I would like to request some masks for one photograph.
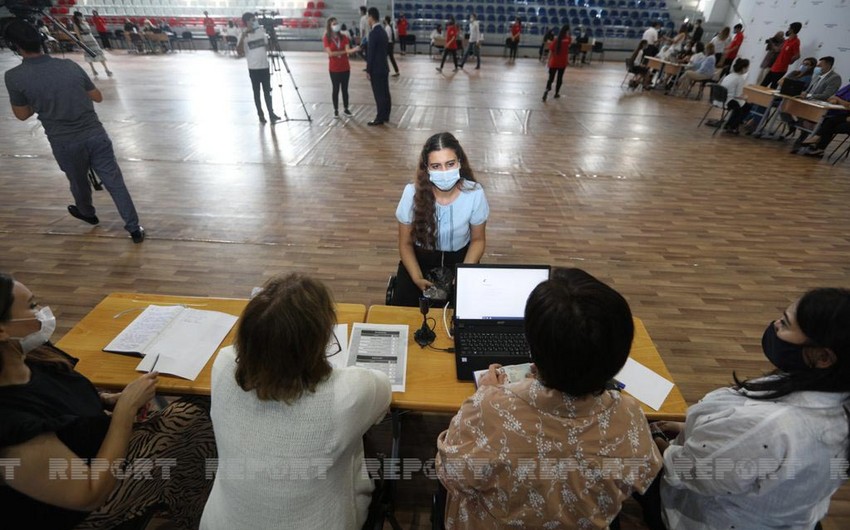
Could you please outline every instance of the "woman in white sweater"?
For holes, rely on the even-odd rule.
[[[295,274],[272,279],[248,304],[240,318],[235,345],[220,351],[212,370],[212,417],[219,458],[215,481],[201,521],[201,529],[319,529],[326,530],[360,528],[366,520],[373,485],[365,470],[362,437],[370,426],[383,419],[391,400],[391,384],[384,373],[354,367],[334,370],[326,358],[327,344],[333,341],[333,328],[336,318],[332,297],[323,283]]]

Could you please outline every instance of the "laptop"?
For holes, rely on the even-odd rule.
[[[508,365],[530,362],[530,354],[524,331],[524,313],[528,296],[537,285],[550,278],[550,267],[546,265],[498,265],[458,264],[456,272],[456,300],[454,320],[454,332],[457,379],[462,380],[474,380],[473,372],[486,368],[493,363]]]
[[[804,91],[807,86],[807,84],[800,80],[787,78],[783,80],[779,93],[783,95],[790,96],[798,96]]]

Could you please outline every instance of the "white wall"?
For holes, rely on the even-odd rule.
[[[835,57],[835,68],[842,78],[842,86],[850,81],[850,0],[717,0],[730,2],[725,24],[731,27],[738,22],[744,24],[745,39],[738,57],[748,58],[751,62],[749,79],[754,82],[765,53],[765,40],[779,31],[785,31],[792,22],[799,22],[804,25],[799,35],[801,42],[801,58],[831,56]],[[798,61],[792,68],[799,65]]]

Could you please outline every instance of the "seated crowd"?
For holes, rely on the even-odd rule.
[[[671,93],[689,94],[695,83],[715,82],[727,89],[725,105],[730,112],[723,129],[728,133],[737,134],[742,130],[749,135],[761,128],[760,123],[775,110],[747,102],[744,93],[750,61],[736,56],[743,39],[743,27],[739,24],[734,27],[734,37],[730,36],[729,27],[725,28],[706,45],[695,39],[688,40],[685,27],[673,38],[658,37],[657,27],[648,29],[627,62],[630,88],[664,86]],[[842,76],[834,70],[835,58],[830,56],[804,58],[796,69],[792,67],[800,58],[800,41],[798,37],[803,25],[794,21],[785,33],[779,32],[766,41],[766,54],[760,66],[759,81],[762,86],[780,89],[781,94],[807,101],[828,103],[834,106],[827,111],[824,119],[818,124],[793,116],[776,98],[774,103],[778,130],[781,124],[786,127],[784,138],[797,137],[790,152],[820,158],[837,134],[850,134],[850,84],[842,86]],[[671,75],[656,71],[646,65],[648,56],[683,67],[673,69],[676,73]],[[777,137],[777,133],[770,133],[767,137]]]
[[[713,391],[688,410],[685,422],[648,422],[639,404],[611,381],[628,359],[634,335],[632,313],[624,296],[583,270],[558,268],[528,296],[523,323],[534,369],[524,381],[508,382],[501,366],[493,364],[434,445],[445,528],[617,528],[621,504],[632,495],[642,506],[646,523],[651,529],[814,528],[826,514],[831,496],[845,480],[850,448],[846,410],[850,396],[850,289],[809,290],[766,327],[761,346],[774,371],[753,379],[735,380],[734,386]],[[77,360],[49,343],[57,320],[23,284],[0,273],[0,460],[6,467],[0,486],[5,528],[111,528],[159,508],[180,528],[230,529],[305,528],[354,529],[371,526],[380,513],[364,457],[363,435],[387,414],[393,396],[386,375],[359,367],[333,368],[328,359],[336,316],[331,292],[319,281],[297,274],[273,278],[248,303],[238,320],[235,344],[220,351],[212,367],[211,398],[179,398],[158,412],[146,411],[156,389],[158,373],[144,374],[118,393],[101,392],[74,368]],[[413,182],[405,188],[397,210],[400,254],[398,304],[413,303],[437,282],[428,279],[431,271],[481,259],[489,207],[463,148],[450,133],[439,133],[426,140]]]

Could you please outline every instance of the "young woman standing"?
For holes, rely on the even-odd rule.
[[[332,100],[334,108],[334,117],[339,117],[338,104],[340,88],[342,92],[344,113],[349,116],[353,115],[349,109],[349,102],[348,85],[350,77],[350,64],[348,54],[357,53],[360,49],[359,45],[351,49],[349,37],[341,32],[341,26],[336,18],[332,17],[327,20],[325,35],[323,37],[323,46],[329,58],[329,71],[332,84]]]

